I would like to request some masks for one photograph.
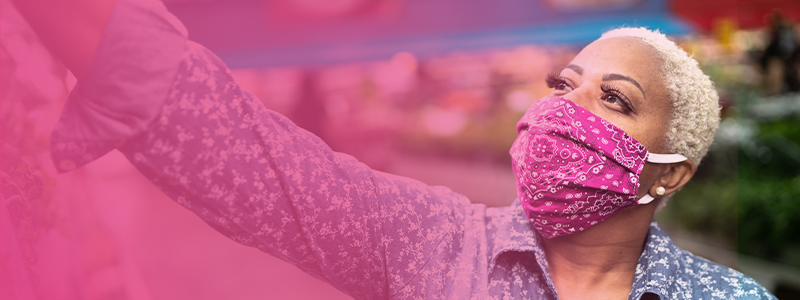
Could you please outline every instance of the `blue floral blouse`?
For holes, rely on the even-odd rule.
[[[559,299],[543,251],[518,202],[503,208],[488,208],[446,188],[428,186],[418,181],[375,171],[347,155],[332,151],[323,141],[275,112],[266,109],[258,99],[238,86],[227,67],[209,50],[188,40],[185,27],[157,1],[117,0],[100,46],[85,78],[72,92],[51,141],[53,160],[61,172],[81,166],[116,148],[165,193],[229,238],[290,262],[306,272],[359,299]],[[767,290],[745,275],[677,248],[665,232],[653,221],[628,299],[775,299]]]

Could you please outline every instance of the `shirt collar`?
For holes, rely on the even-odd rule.
[[[539,237],[532,225],[525,214],[518,198],[508,207],[487,210],[487,236],[489,261],[488,272],[491,273],[495,266],[499,256],[507,252],[533,252],[547,287],[555,294],[555,286],[549,274],[549,270],[543,249],[540,243]]]
[[[644,293],[653,293],[657,295],[662,299],[669,299],[673,298],[670,287],[674,285],[677,277],[678,270],[681,265],[682,250],[676,246],[664,230],[654,220],[650,225],[648,235],[643,252],[638,262],[631,293],[631,299],[639,299]]]
[[[536,252],[537,256],[541,252],[534,229],[524,213],[518,199],[516,200],[508,207],[496,208],[487,210],[487,225],[486,225],[489,261],[489,272],[493,269],[497,258],[501,253],[514,251],[519,252]]]

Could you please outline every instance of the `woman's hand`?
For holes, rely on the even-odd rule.
[[[79,80],[83,78],[99,44],[115,0],[11,0],[52,54],[60,59],[72,72]]]

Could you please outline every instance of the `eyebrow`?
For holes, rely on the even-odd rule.
[[[577,74],[582,75],[583,75],[583,68],[577,65],[571,64],[568,65],[564,68],[566,69],[570,69],[576,72]]]
[[[646,101],[646,97],[645,93],[640,85],[637,81],[630,77],[624,75],[612,73],[608,73],[603,75],[602,79],[603,81],[607,81],[622,80],[627,81],[633,84],[641,91]]]

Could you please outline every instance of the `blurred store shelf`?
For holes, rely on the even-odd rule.
[[[747,111],[749,115],[760,120],[773,120],[797,114],[800,114],[800,93],[791,93],[776,96],[759,98],[755,103],[750,104]]]

